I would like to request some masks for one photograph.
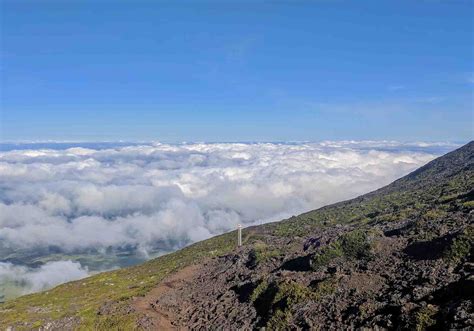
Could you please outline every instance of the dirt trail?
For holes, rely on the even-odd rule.
[[[186,329],[172,324],[177,321],[178,317],[173,311],[165,308],[161,305],[157,304],[157,300],[170,294],[178,288],[181,288],[191,281],[198,270],[201,267],[197,265],[192,265],[182,269],[177,272],[172,274],[164,279],[158,286],[153,289],[143,297],[139,297],[134,301],[133,306],[136,311],[146,316],[148,326],[152,329],[161,330],[184,330]]]

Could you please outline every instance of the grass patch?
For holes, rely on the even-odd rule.
[[[264,284],[267,286],[261,289],[257,298],[254,304],[256,306],[257,312],[262,319],[262,326],[266,326],[269,330],[279,330],[286,329],[292,316],[291,309],[294,305],[312,298],[314,294],[309,288],[292,281],[290,282]]]
[[[318,253],[313,256],[311,260],[311,266],[313,270],[317,270],[319,268],[328,264],[335,259],[341,257],[354,260],[369,260],[372,256],[372,245],[370,236],[365,231],[359,230],[355,230],[341,236],[335,241],[324,248]]]
[[[302,237],[306,234],[308,230],[303,223],[301,223],[298,217],[293,216],[289,219],[283,222],[278,223],[275,227],[274,235],[281,237]]]
[[[262,279],[264,280],[261,280],[257,287],[253,290],[252,294],[250,297],[251,302],[256,302],[257,299],[261,297],[268,287],[268,282],[266,279]]]
[[[288,310],[277,310],[272,316],[269,320],[266,325],[266,329],[271,330],[287,330],[288,328],[288,324],[292,316],[291,312]]]
[[[372,255],[371,250],[371,244],[367,232],[360,230],[356,230],[343,235],[341,239],[341,247],[344,254],[347,258],[359,260],[371,258]]]
[[[137,266],[101,273],[88,278],[64,284],[44,292],[23,296],[0,305],[0,319],[2,326],[15,326],[15,330],[29,330],[45,321],[58,320],[65,317],[78,317],[81,324],[79,330],[118,330],[133,329],[134,324],[137,316],[129,312],[123,313],[122,305],[127,305],[134,296],[140,296],[144,295],[164,278],[171,273],[194,263],[198,263],[205,258],[227,254],[236,247],[235,242],[236,232],[234,231],[189,246],[179,251],[149,261]],[[106,317],[97,314],[98,310],[106,302],[112,302],[115,308]],[[246,235],[244,228],[244,240],[248,239]]]
[[[315,299],[319,299],[326,296],[334,294],[337,289],[338,283],[337,279],[333,278],[329,278],[319,282],[318,282],[313,292],[313,298]]]
[[[474,200],[469,201],[465,202],[461,205],[464,207],[468,209],[473,209],[474,207]]]
[[[443,256],[445,259],[451,263],[456,264],[458,263],[470,254],[474,246],[474,226],[468,226],[465,230],[454,239],[451,244],[446,250]]]
[[[430,220],[434,220],[442,218],[446,216],[448,214],[445,211],[437,209],[432,209],[430,210],[429,210],[423,215],[425,219]]]
[[[318,283],[314,288],[308,287],[294,281],[286,281],[278,283],[274,282],[269,283],[267,280],[262,280],[252,293],[251,299],[261,319],[261,326],[264,326],[270,330],[280,330],[288,328],[288,323],[291,319],[292,315],[291,310],[295,305],[312,300],[319,300],[324,297],[333,294],[337,288],[337,281],[334,279],[328,279]]]
[[[258,264],[264,263],[274,258],[281,256],[284,252],[280,249],[268,245],[262,242],[258,242],[253,245],[253,248],[249,252],[249,258],[247,264],[246,262],[247,267],[251,268],[251,269],[255,268]]]
[[[316,270],[321,267],[326,265],[333,260],[339,257],[342,257],[344,253],[342,249],[340,241],[336,241],[326,246],[328,247],[323,248],[321,252],[314,255],[311,260],[311,269]]]
[[[436,324],[436,319],[434,318],[438,311],[436,307],[432,305],[427,305],[419,310],[416,314],[415,318],[416,322],[416,326],[415,327],[416,331],[422,331],[427,329],[427,328]]]

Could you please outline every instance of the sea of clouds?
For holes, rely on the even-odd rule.
[[[54,246],[65,252],[131,247],[145,255],[151,250],[172,251],[191,243],[234,229],[240,223],[245,226],[278,220],[331,203],[354,197],[378,188],[406,174],[456,146],[449,144],[402,144],[394,142],[361,142],[347,141],[312,143],[217,143],[163,144],[159,143],[107,145],[38,145],[13,145],[0,151],[0,243],[8,249],[33,250]],[[10,263],[0,263],[0,279],[19,278],[30,284],[29,291],[35,291],[87,275],[87,270],[78,263],[69,261],[55,261],[33,270]],[[59,271],[60,277],[42,277]]]

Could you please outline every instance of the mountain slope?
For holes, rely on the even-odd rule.
[[[235,248],[235,231],[190,246],[184,249],[137,266],[100,274],[86,279],[62,285],[46,292],[24,296],[0,306],[0,325],[20,329],[46,327],[50,329],[152,329],[178,326],[196,328],[220,327],[226,329],[267,327],[271,329],[374,327],[389,328],[401,327],[422,329],[432,327],[457,328],[474,326],[472,291],[474,287],[473,271],[474,143],[471,142],[381,189],[354,199],[318,209],[284,221],[244,229],[244,247]]]

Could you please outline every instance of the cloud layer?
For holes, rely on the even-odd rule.
[[[45,264],[38,268],[33,269],[22,266],[18,266],[11,263],[4,263],[0,262],[0,284],[12,283],[16,287],[21,288],[21,294],[25,294],[39,291],[50,288],[56,285],[69,281],[80,279],[88,276],[88,272],[87,268],[83,268],[78,262],[66,261],[53,261]],[[5,289],[1,288],[0,287],[0,296]]]
[[[123,250],[144,256],[176,250],[186,245],[236,228],[237,224],[251,225],[278,220],[331,203],[357,196],[383,186],[426,163],[438,155],[456,147],[449,144],[403,144],[388,141],[370,142],[343,141],[314,143],[207,144],[203,143],[171,145],[158,143],[150,144],[42,144],[4,145],[0,152],[0,262],[0,290],[13,282],[25,293],[46,289],[64,282],[85,277],[90,270],[70,260],[49,262],[34,268],[7,262],[37,264],[36,257],[56,253],[87,253],[92,251],[107,255],[116,250]],[[112,267],[105,265],[94,265],[92,271]],[[34,257],[26,262],[21,260],[21,256]]]
[[[31,249],[57,246],[66,251],[115,247],[133,247],[144,252],[150,249],[168,251],[235,228],[238,223],[247,225],[276,220],[330,203],[356,196],[382,186],[435,158],[435,154],[423,149],[439,146],[426,144],[402,145],[391,142],[325,142],[316,144],[184,144],[178,145],[154,144],[134,145],[103,149],[75,147],[66,149],[32,149],[0,152],[0,243],[11,249]]]

